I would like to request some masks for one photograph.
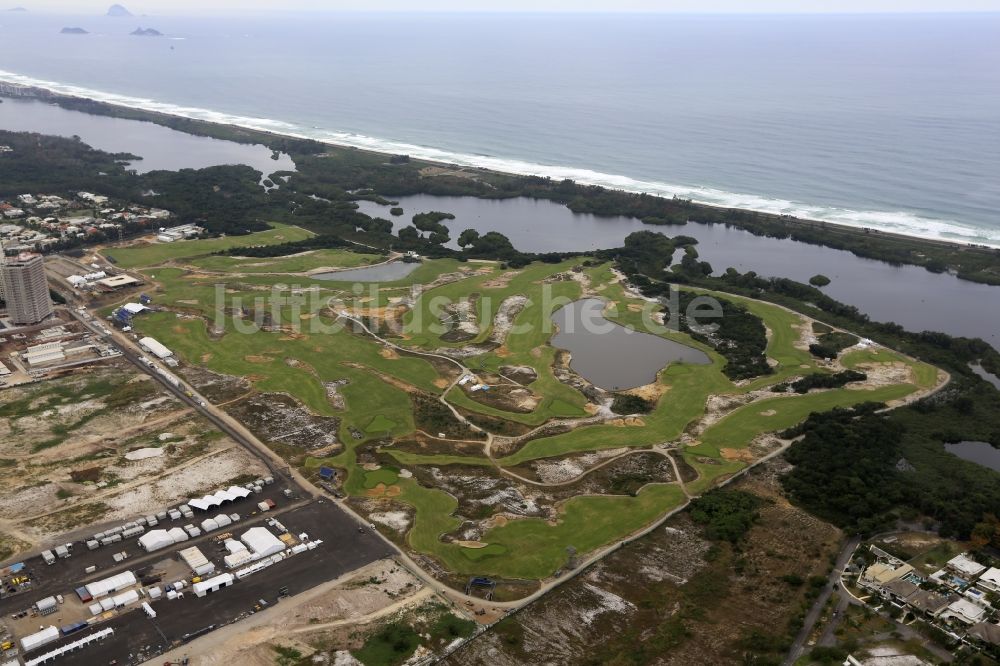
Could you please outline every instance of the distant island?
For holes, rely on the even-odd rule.
[[[61,29],[61,34],[78,35],[82,35],[89,34],[88,30],[78,27],[65,27]]]
[[[148,28],[144,29],[140,27],[134,31],[130,34],[134,36],[138,36],[157,37],[164,35],[156,29]]]
[[[24,7],[20,6],[16,7],[14,7],[7,10],[7,11],[14,12],[25,12],[29,11]]]
[[[119,4],[113,4],[108,10],[106,15],[112,17],[132,17],[133,15],[130,11],[123,6]]]

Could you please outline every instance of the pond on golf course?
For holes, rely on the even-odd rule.
[[[606,302],[596,298],[586,298],[571,303],[554,312],[551,318],[559,330],[551,342],[552,346],[571,352],[571,369],[594,384],[608,390],[623,390],[653,383],[660,370],[671,363],[710,364],[710,358],[700,350],[652,334],[628,329],[609,320],[602,315]]]
[[[1000,472],[1000,448],[993,447],[990,443],[979,441],[961,441],[954,443],[946,443],[945,448],[948,452],[963,459],[991,469]]]
[[[367,267],[312,274],[313,279],[343,282],[366,282],[370,283],[381,282],[389,282],[402,279],[410,275],[421,264],[418,262],[391,262]]]

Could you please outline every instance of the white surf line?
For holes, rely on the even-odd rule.
[[[823,222],[850,228],[872,228],[887,233],[959,244],[979,244],[1000,248],[1000,232],[963,224],[957,220],[928,218],[907,211],[879,211],[815,205],[778,198],[723,190],[711,187],[683,185],[638,179],[584,168],[539,163],[487,155],[474,155],[347,132],[317,128],[310,129],[280,120],[228,114],[198,107],[183,106],[40,79],[0,70],[0,81],[47,90],[58,94],[179,117],[238,127],[338,146],[358,148],[384,154],[406,154],[417,159],[516,175],[541,176],[557,180],[570,179],[585,185],[595,185],[626,192],[651,194],[667,198],[679,197],[704,205],[795,217],[806,221]]]

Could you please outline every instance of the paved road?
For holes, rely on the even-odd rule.
[[[795,639],[784,662],[784,666],[791,666],[801,657],[806,647],[806,643],[832,594],[837,590],[839,594],[844,594],[839,590],[841,576],[851,557],[861,541],[860,537],[855,536],[847,540],[839,553],[834,567],[829,576],[827,584],[807,614],[802,627]],[[841,599],[845,609],[848,602]]]

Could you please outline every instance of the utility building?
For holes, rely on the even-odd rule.
[[[13,324],[24,325],[36,323],[53,314],[53,306],[51,301],[42,256],[25,252],[15,258],[9,259],[4,256],[0,246],[0,290],[7,305],[8,313]]]

